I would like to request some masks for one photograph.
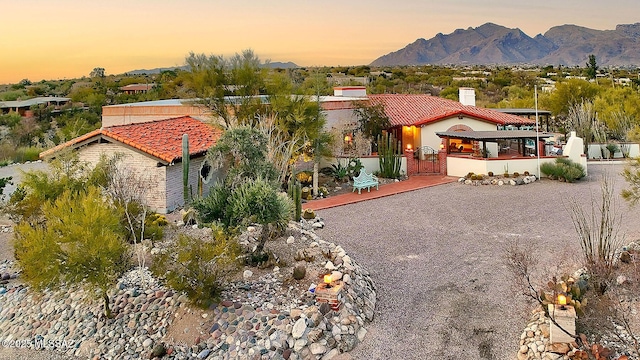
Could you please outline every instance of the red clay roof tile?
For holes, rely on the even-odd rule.
[[[97,136],[102,136],[130,146],[168,163],[172,163],[182,158],[182,135],[186,133],[189,137],[189,152],[191,156],[203,154],[216,143],[223,131],[188,116],[182,117],[149,122],[115,126],[98,129],[50,149],[39,154],[41,158],[48,157],[65,148],[70,147]]]
[[[385,111],[391,122],[392,126],[418,126],[434,122],[458,115],[467,116],[491,122],[500,125],[530,125],[535,124],[534,120],[500,112],[490,109],[482,108],[474,106],[466,106],[456,101],[450,100],[428,95],[400,94],[379,94],[377,95],[368,95],[369,100],[373,105],[380,104],[384,106]]]

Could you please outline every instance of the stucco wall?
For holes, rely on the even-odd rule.
[[[152,210],[161,213],[167,213],[165,190],[166,178],[165,166],[158,167],[156,160],[135,151],[113,143],[98,143],[82,147],[78,151],[80,160],[85,161],[93,165],[97,163],[102,155],[112,156],[118,153],[123,154],[123,163],[128,167],[143,175],[145,180],[149,183],[146,199],[149,206]]]
[[[592,143],[593,144],[589,144],[589,150],[588,159],[602,159],[601,144],[596,144]],[[628,146],[629,154],[630,158],[638,157],[640,154],[640,144],[629,143],[625,145]],[[623,155],[620,149],[614,153],[614,158],[618,159],[622,159]],[[608,157],[610,152],[605,148],[605,156]],[[606,146],[608,144],[602,144],[602,146]],[[617,144],[619,148],[620,148],[620,144]]]
[[[364,167],[368,173],[374,173],[379,171],[380,169],[378,156],[367,156],[365,157],[360,157],[361,162]],[[331,167],[332,164],[337,164],[339,161],[343,166],[347,166],[347,162],[349,158],[343,157],[337,158],[323,158],[320,164],[320,168],[327,167]],[[406,157],[402,155],[401,162],[401,174],[407,174],[407,164]]]
[[[103,107],[102,120],[102,127],[131,124],[152,121],[161,120],[185,116],[193,116],[198,117],[209,116],[210,113],[204,108],[200,106],[191,106],[187,105],[181,106],[176,105],[138,106],[132,106],[122,105],[120,106],[109,106]]]
[[[498,128],[495,124],[466,117],[460,119],[457,117],[453,117],[430,124],[425,125],[421,129],[421,146],[429,146],[437,150],[442,140],[436,134],[436,132],[444,132],[456,125],[465,125],[469,127],[474,131],[494,131]]]
[[[522,174],[526,171],[533,175],[538,175],[538,160],[536,157],[515,159],[486,159],[478,158],[449,156],[447,159],[447,175],[450,176],[462,177],[466,175],[470,172],[487,175],[490,171],[497,175],[503,174],[506,170],[510,174],[517,172]],[[540,158],[540,164],[547,162],[555,162],[555,157]]]

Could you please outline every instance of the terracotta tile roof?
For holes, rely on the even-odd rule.
[[[189,136],[189,152],[191,156],[203,154],[220,138],[223,131],[188,116],[170,119],[110,127],[98,129],[52,148],[41,153],[40,158],[46,158],[63,149],[69,147],[77,146],[86,141],[99,136],[128,145],[168,163],[172,163],[182,158],[182,135],[186,132]]]
[[[417,126],[439,121],[454,116],[466,116],[491,122],[500,125],[530,125],[535,124],[535,120],[533,120],[484,108],[473,106],[466,106],[456,101],[450,100],[428,95],[400,94],[381,94],[377,95],[369,95],[368,98],[372,104],[383,104],[385,112],[390,119],[392,126],[409,126],[413,125]]]

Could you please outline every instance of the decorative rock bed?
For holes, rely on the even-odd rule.
[[[475,179],[464,177],[458,179],[458,183],[477,186],[482,185],[495,185],[499,186],[508,185],[514,186],[519,185],[524,185],[532,183],[536,181],[537,177],[534,175],[527,176],[519,176],[514,178],[496,177],[484,177],[481,179]]]
[[[542,307],[538,306],[533,310],[532,315],[527,325],[520,336],[519,349],[517,355],[517,360],[557,360],[561,359],[565,360],[570,359],[578,349],[576,343],[556,343],[554,344],[550,342],[550,321]],[[621,326],[613,323],[616,333],[602,336],[598,343],[620,354],[627,354],[629,359],[640,359],[640,355],[633,350],[624,346],[621,340],[623,340],[627,343],[633,343],[633,337]],[[632,241],[630,244],[621,248],[616,250],[614,255],[616,259],[623,259],[626,253],[630,251],[640,251],[640,244]],[[636,293],[636,297],[623,299],[634,305],[635,309],[631,310],[632,316],[637,318],[638,314],[637,310],[640,306],[640,299]],[[581,269],[572,274],[574,278],[579,278],[585,271]],[[618,277],[617,284],[621,285],[627,280]]]
[[[373,319],[376,300],[375,286],[367,272],[348,256],[341,247],[321,240],[312,229],[324,226],[319,218],[308,222],[290,223],[287,237],[266,244],[284,249],[294,247],[314,255],[316,259],[307,263],[308,274],[331,272],[340,276],[344,286],[339,298],[343,306],[337,311],[333,311],[325,304],[318,306],[313,295],[309,290],[309,284],[319,280],[308,275],[301,283],[283,285],[291,275],[276,267],[255,279],[251,278],[231,283],[223,293],[223,301],[209,312],[212,316],[209,334],[197,338],[194,345],[171,343],[167,332],[179,309],[187,305],[187,297],[163,286],[146,270],[133,270],[123,276],[111,293],[111,306],[115,318],[107,319],[102,316],[102,304],[83,289],[66,289],[53,292],[36,293],[13,280],[0,286],[5,291],[0,293],[0,342],[7,346],[54,350],[86,358],[124,359],[147,358],[166,353],[165,358],[184,359],[265,359],[329,359],[341,353],[350,351],[366,334],[365,324]],[[7,261],[1,265],[2,273],[11,273],[11,263]]]

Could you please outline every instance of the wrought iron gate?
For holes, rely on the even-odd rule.
[[[417,163],[417,173],[440,173],[440,168],[438,151],[434,149],[429,146],[424,146],[419,148],[416,161]]]

